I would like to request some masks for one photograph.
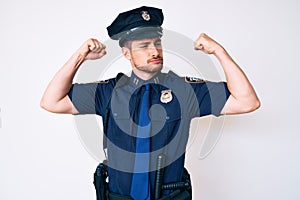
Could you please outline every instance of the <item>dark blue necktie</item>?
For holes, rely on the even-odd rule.
[[[150,200],[150,191],[149,176],[148,172],[149,168],[150,152],[150,127],[151,127],[149,114],[150,102],[149,104],[150,92],[150,85],[146,83],[145,87],[145,91],[142,97],[141,102],[141,106],[140,110],[137,134],[136,141],[136,155],[135,159],[134,170],[132,178],[131,189],[130,195],[136,200]]]

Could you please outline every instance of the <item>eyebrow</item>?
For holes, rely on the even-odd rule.
[[[138,45],[147,45],[151,43],[152,42],[140,42],[142,43],[138,43]]]
[[[137,44],[139,45],[149,45],[152,41],[149,41],[145,42],[141,42]],[[152,42],[155,42],[153,43],[161,42],[161,39],[157,39]]]

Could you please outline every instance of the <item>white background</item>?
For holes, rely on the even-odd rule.
[[[52,114],[40,109],[39,102],[43,91],[54,74],[77,48],[89,37],[96,37],[103,41],[108,40],[106,28],[120,12],[144,5],[162,7],[165,15],[164,28],[183,34],[192,39],[196,39],[201,32],[205,32],[221,43],[241,66],[253,84],[262,102],[261,109],[250,114],[226,117],[223,134],[213,152],[206,159],[199,159],[199,144],[202,137],[198,137],[188,150],[186,163],[192,175],[194,199],[215,200],[280,200],[284,199],[293,200],[300,199],[299,187],[300,183],[300,150],[299,119],[296,115],[299,111],[299,89],[297,89],[300,73],[300,62],[299,58],[300,46],[300,25],[299,2],[295,0],[257,0],[245,1],[231,0],[201,1],[197,0],[173,1],[129,1],[71,0],[49,1],[27,0],[0,0],[0,7],[0,163],[0,200],[6,200],[95,199],[95,193],[92,182],[93,173],[97,163],[82,145],[75,128],[73,116]],[[203,118],[201,126],[205,127],[206,119]]]

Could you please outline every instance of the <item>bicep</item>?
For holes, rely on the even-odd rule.
[[[227,114],[240,114],[247,113],[251,112],[255,110],[259,107],[259,101],[257,101],[254,99],[252,100],[251,98],[250,100],[246,98],[241,100],[242,99],[237,99],[232,95],[230,95],[223,108],[221,112],[222,115]]]
[[[231,95],[230,95],[225,104],[221,112],[221,115],[232,114],[237,114],[237,110],[236,106],[237,104],[237,100]]]
[[[76,114],[80,113],[78,111],[70,99],[68,95],[66,96],[61,100],[57,106],[60,111],[65,114]]]
[[[41,107],[48,111],[53,113],[64,114],[76,114],[80,113],[78,111],[73,104],[68,95],[67,95],[59,101],[53,104],[54,105],[45,104],[41,104]]]

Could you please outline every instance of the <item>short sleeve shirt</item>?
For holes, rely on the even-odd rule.
[[[171,71],[167,73],[159,73],[150,80],[146,81],[140,80],[134,73],[129,77],[124,75],[120,80],[115,78],[99,82],[83,84],[74,84],[69,93],[69,97],[80,114],[96,114],[106,118],[104,125],[106,129],[108,162],[109,187],[110,191],[123,195],[130,195],[132,173],[134,164],[137,126],[136,118],[143,93],[142,87],[146,82],[151,84],[151,97],[150,101],[151,107],[149,113],[151,121],[151,147],[150,178],[151,192],[154,192],[155,173],[157,156],[162,153],[166,156],[166,165],[164,179],[164,183],[170,183],[182,180],[184,166],[185,150],[188,138],[190,123],[193,118],[211,115],[219,116],[230,94],[226,82],[209,82],[197,78],[185,77],[180,77]]]

